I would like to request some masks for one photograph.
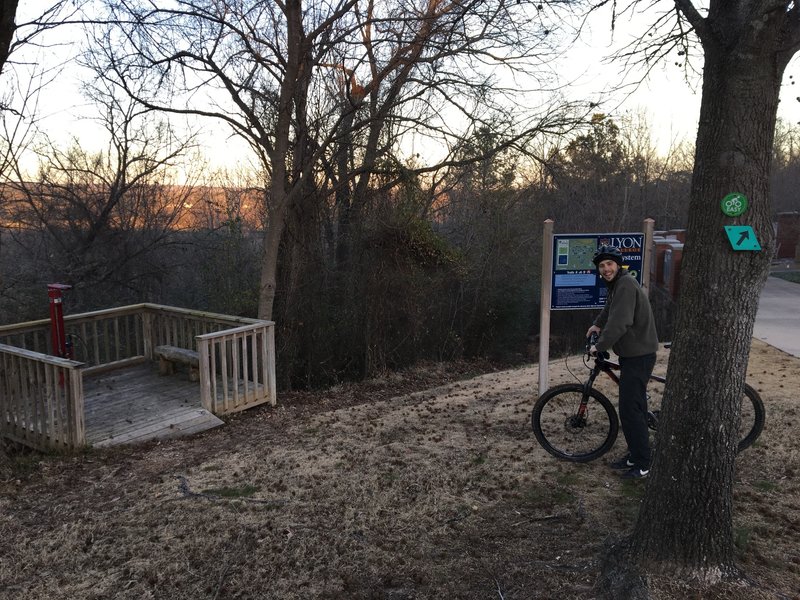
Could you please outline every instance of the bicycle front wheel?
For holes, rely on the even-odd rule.
[[[759,437],[763,429],[765,421],[765,410],[763,402],[756,390],[747,384],[744,385],[744,397],[742,403],[740,414],[738,452],[740,452],[753,444],[755,440]]]
[[[579,409],[584,392],[584,386],[579,384],[566,384],[552,387],[536,401],[532,414],[532,427],[537,440],[546,451],[558,458],[575,462],[587,462],[598,458],[610,450],[616,439],[619,429],[619,423],[616,411],[609,399],[595,389],[590,390],[585,414],[579,415]]]

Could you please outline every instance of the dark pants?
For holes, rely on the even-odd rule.
[[[656,360],[656,353],[636,357],[620,358],[619,412],[623,433],[627,443],[630,455],[630,459],[638,468],[649,469],[651,455],[649,445],[649,435],[647,423],[647,401],[646,388]]]

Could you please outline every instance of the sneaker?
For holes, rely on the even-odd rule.
[[[647,469],[643,469],[639,467],[634,467],[624,472],[621,476],[623,480],[624,479],[643,479],[648,477],[650,472],[649,468]]]
[[[636,465],[630,459],[630,455],[627,455],[609,464],[609,468],[616,470],[629,470]]]

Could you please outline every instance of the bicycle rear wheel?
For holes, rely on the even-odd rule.
[[[619,423],[616,411],[609,399],[595,389],[590,390],[586,413],[581,417],[578,412],[584,391],[584,386],[579,384],[566,384],[552,387],[536,401],[532,414],[532,427],[537,440],[547,452],[560,459],[576,462],[587,462],[598,458],[604,454],[613,446],[619,431]]]
[[[741,452],[752,445],[762,432],[765,424],[765,408],[762,400],[756,390],[745,383],[744,394],[740,411],[740,420],[738,430],[738,441],[737,452]],[[656,432],[660,412],[660,406],[649,411],[648,418],[648,428]]]
[[[765,422],[765,410],[763,402],[756,390],[747,384],[744,385],[744,397],[742,402],[739,429],[739,436],[738,453],[752,445],[762,432]]]

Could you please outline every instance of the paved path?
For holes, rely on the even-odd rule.
[[[759,306],[753,333],[754,337],[795,356],[800,357],[800,284],[794,283],[775,277],[769,276],[760,296]]]

